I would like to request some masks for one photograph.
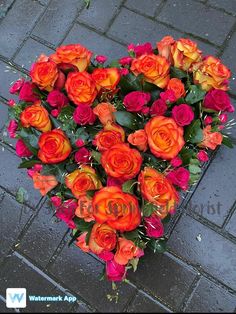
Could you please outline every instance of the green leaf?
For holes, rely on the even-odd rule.
[[[138,129],[138,122],[135,115],[129,112],[123,111],[118,111],[114,113],[116,120],[120,125],[128,128],[132,130],[134,130]]]
[[[165,224],[169,223],[169,222],[171,219],[171,215],[168,213],[166,217],[163,219],[162,218],[162,223]]]
[[[111,61],[111,63],[109,65],[110,68],[121,68],[121,65],[118,60],[115,60]]]
[[[28,200],[28,192],[22,187],[20,187],[17,192],[16,195],[16,201],[22,204],[26,201]]]
[[[234,146],[231,140],[228,136],[223,136],[222,144],[223,144],[228,147],[231,148],[235,147]]]
[[[24,160],[26,161],[22,161],[18,167],[19,169],[22,168],[32,168],[35,164],[39,164],[42,162],[38,160]]]
[[[190,162],[190,160],[195,153],[193,149],[188,148],[184,147],[180,152],[180,156],[182,160],[184,165],[188,165]]]
[[[73,114],[75,110],[75,108],[69,105],[66,106],[62,108],[60,113],[58,117],[57,118],[59,121],[64,122],[69,122],[67,121],[73,119]]]
[[[146,203],[142,208],[143,215],[146,217],[147,217],[151,216],[154,211],[158,209],[157,208],[154,204],[150,203]]]
[[[192,164],[189,165],[189,170],[191,174],[197,174],[202,172],[201,168],[199,166]]]
[[[190,104],[190,105],[194,104],[199,101],[203,100],[204,97],[206,93],[201,87],[200,85],[190,85],[190,88],[188,93],[186,97],[185,98],[186,103]]]
[[[84,0],[86,7],[86,9],[89,9],[91,0]]]
[[[40,172],[44,175],[54,175],[56,178],[60,183],[64,183],[64,179],[67,172],[65,168],[65,164],[63,163],[59,164],[56,164],[44,165],[43,170]]]
[[[128,193],[133,193],[133,191],[136,180],[132,179],[134,180],[129,180],[125,182],[122,186],[122,188],[123,192]]]
[[[157,85],[151,83],[146,81],[144,81],[143,84],[143,91],[146,92],[150,92],[158,90],[160,94],[160,90],[157,86]]]
[[[194,120],[190,125],[186,127],[185,132],[185,136],[184,134],[185,141],[190,141],[192,143],[200,143],[203,139],[203,131],[201,127],[201,122],[198,118],[197,120]]]
[[[148,246],[152,249],[154,253],[164,253],[166,251],[167,245],[166,246],[167,239],[162,239],[154,240],[156,239],[151,239],[151,241],[149,241]]]
[[[200,177],[201,177],[201,173],[197,173],[197,174],[190,173],[190,179],[189,184],[191,185],[199,181]]]
[[[86,196],[90,198],[92,198],[93,197],[97,190],[87,190],[86,192]]]
[[[38,143],[39,137],[41,133],[39,131],[35,130],[33,132],[33,128],[32,130],[24,128],[22,128],[19,132],[18,134],[20,138],[24,141],[25,144],[31,152],[35,155],[37,155],[38,151]]]
[[[101,157],[101,153],[94,150],[91,150],[91,152],[92,158],[100,164]]]
[[[171,78],[176,78],[180,79],[188,77],[187,76],[187,72],[184,71],[175,67],[171,67],[170,74],[171,74]]]
[[[135,241],[139,238],[139,234],[138,229],[135,229],[135,230],[128,232],[124,232],[123,235],[125,238],[134,242]]]
[[[121,88],[122,93],[126,94],[132,91],[136,91],[140,90],[141,92],[142,88],[142,85],[143,75],[141,75],[135,76],[134,74],[130,73],[129,74],[121,77],[119,85]]]
[[[84,220],[77,217],[74,219],[75,225],[76,223],[76,228],[82,232],[87,232],[91,231],[92,228],[94,224],[94,222],[85,222]]]
[[[139,261],[139,258],[134,258],[130,260],[129,263],[133,268],[133,271],[136,272]]]
[[[78,238],[81,233],[81,231],[76,229],[75,228],[72,232],[72,237],[68,244],[68,246],[72,246],[70,245]]]

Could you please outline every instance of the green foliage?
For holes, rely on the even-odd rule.
[[[234,147],[231,139],[229,136],[224,135],[223,138],[222,144],[223,144],[229,148],[233,148]]]
[[[122,188],[123,192],[128,193],[133,193],[134,188],[136,180],[132,179],[134,180],[129,180],[125,182],[122,186]]]
[[[81,219],[77,217],[75,217],[74,220],[77,229],[82,232],[89,232],[92,228],[94,224],[94,222],[87,222],[82,219]]]
[[[171,78],[176,78],[180,79],[187,78],[187,72],[186,72],[182,70],[172,66],[170,72]]]
[[[186,103],[190,104],[191,105],[196,103],[204,99],[204,97],[206,93],[201,87],[200,85],[190,85],[189,91],[186,97],[185,98]]]
[[[117,123],[124,127],[126,127],[132,130],[137,130],[138,128],[138,122],[137,117],[133,114],[129,112],[125,111],[118,111],[114,113]]]
[[[143,215],[146,217],[147,217],[151,216],[154,211],[158,209],[157,208],[154,204],[150,203],[146,203],[142,208]]]
[[[180,156],[183,162],[183,165],[188,165],[190,162],[190,160],[195,153],[193,149],[184,147],[180,152]]]
[[[162,238],[158,239],[151,239],[148,243],[148,247],[152,249],[154,253],[164,253],[166,251],[167,245],[166,246],[167,239],[165,238]]]
[[[65,163],[58,163],[60,164],[55,164],[45,165],[43,166],[43,170],[40,172],[44,175],[54,175],[59,183],[64,183],[64,179],[67,172],[65,169]]]
[[[101,157],[101,153],[97,151],[93,150],[91,150],[91,154],[92,158],[100,164]]]
[[[130,73],[128,75],[122,76],[119,84],[121,88],[122,92],[122,93],[126,94],[132,91],[141,91],[142,89],[142,87],[143,75],[141,75],[135,76],[134,74]]]
[[[41,162],[41,161],[33,159],[29,160],[26,160],[22,161],[18,167],[19,168],[31,168],[36,164],[42,163]]]
[[[38,149],[38,141],[39,137],[41,134],[40,132],[32,128],[27,128],[29,129],[23,128],[18,132],[19,137],[23,140],[25,144],[31,152],[35,155],[37,155]]]
[[[28,192],[22,187],[20,187],[17,192],[16,195],[16,201],[22,204],[24,204],[24,202],[28,200],[29,196],[28,197]]]
[[[203,139],[203,131],[201,127],[201,122],[198,118],[197,120],[194,120],[190,125],[186,127],[185,132],[185,136],[184,134],[185,141],[188,141],[192,143],[200,143]]]

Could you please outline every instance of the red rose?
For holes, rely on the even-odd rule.
[[[182,167],[179,168],[174,170],[168,173],[167,177],[171,183],[172,182],[175,185],[180,187],[183,190],[187,190],[188,186],[188,184],[190,177],[190,172],[186,169]]]
[[[25,82],[22,87],[19,94],[19,99],[28,102],[34,102],[38,100],[39,100],[39,96],[34,92],[34,88],[36,88],[36,87],[33,83],[27,82]]]
[[[149,109],[146,105],[150,101],[151,97],[151,96],[149,93],[137,91],[132,91],[134,92],[131,92],[125,96],[123,102],[127,110],[128,111],[133,112],[148,113]]]
[[[171,166],[175,168],[180,166],[181,164],[182,166],[182,159],[179,157],[177,156],[173,158],[170,162]]]
[[[163,236],[164,232],[164,227],[162,223],[160,218],[156,215],[154,214],[149,217],[146,217],[145,220],[145,224],[146,232],[147,236],[154,238],[159,238]]]
[[[22,139],[18,139],[20,140],[17,140],[16,145],[16,154],[20,157],[29,157],[33,155],[31,151],[29,150],[25,144]]]
[[[189,105],[185,104],[181,104],[179,105],[174,107],[172,111],[172,116],[176,123],[180,126],[185,126],[190,124],[194,118],[194,113],[192,109]]]
[[[214,90],[210,90],[206,95],[204,99],[203,106],[208,109],[211,109],[217,111],[221,111],[234,112],[234,108],[230,101],[230,97],[229,96],[225,91],[218,89],[212,89]]]
[[[160,98],[166,102],[167,103],[171,103],[176,101],[177,99],[173,90],[166,90],[165,92],[161,92],[160,94]]]
[[[77,207],[77,201],[73,199],[69,199],[65,201],[56,209],[56,217],[62,220],[67,224],[69,228],[73,229],[76,227],[74,222],[73,219],[75,215],[75,211]]]
[[[16,120],[12,119],[12,121],[11,119],[7,128],[9,135],[10,138],[15,138],[16,136],[16,131],[18,127],[18,124]]]
[[[197,155],[198,160],[202,162],[207,162],[209,159],[208,155],[204,150],[200,150]]]
[[[106,62],[108,58],[106,56],[102,55],[97,55],[95,59],[98,63],[102,64]]]
[[[19,92],[22,87],[24,83],[24,79],[22,78],[20,79],[19,79],[15,82],[14,83],[10,88],[9,91],[11,94],[15,94]]]
[[[75,110],[73,116],[74,120],[77,124],[84,125],[88,124],[93,125],[96,119],[96,116],[90,106],[84,104],[80,104]]]
[[[136,56],[137,57],[138,57],[145,54],[149,54],[153,53],[153,49],[151,43],[147,42],[143,44],[139,44],[135,46],[136,45],[131,44],[128,46],[128,50],[130,51],[134,51]]]
[[[47,97],[47,102],[53,107],[57,107],[61,109],[61,108],[65,106],[69,103],[69,99],[61,92],[57,90],[54,90],[50,92]]]
[[[123,57],[119,59],[119,63],[123,66],[128,65],[130,65],[133,59],[132,57],[128,56],[127,57]]]
[[[167,110],[167,106],[165,101],[161,99],[157,99],[159,100],[154,101],[150,109],[150,112],[151,116],[159,116],[157,115],[161,116],[164,115]]]
[[[115,262],[114,260],[109,260],[111,261],[107,261],[106,266],[106,275],[108,280],[111,281],[122,281],[125,277],[126,273],[126,269],[124,265],[121,265]]]
[[[90,155],[90,151],[87,148],[83,147],[79,149],[75,154],[75,161],[78,163],[88,163],[90,159],[91,153]]]

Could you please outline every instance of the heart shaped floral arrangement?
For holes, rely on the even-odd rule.
[[[16,152],[23,160],[18,168],[26,168],[33,185],[43,196],[47,195],[54,207],[56,217],[64,221],[71,230],[72,239],[81,250],[95,254],[105,262],[107,279],[111,281],[125,280],[127,269],[132,268],[136,269],[139,258],[144,255],[145,248],[149,247],[156,252],[163,252],[166,244],[164,225],[174,213],[179,202],[179,191],[186,191],[190,185],[198,181],[201,175],[202,164],[208,160],[208,150],[214,150],[222,144],[232,147],[230,139],[227,135],[227,128],[232,126],[232,120],[228,121],[227,112],[235,111],[227,94],[229,79],[231,74],[229,69],[213,56],[203,56],[196,43],[188,39],[175,40],[170,36],[165,36],[154,49],[149,42],[139,46],[129,44],[127,56],[106,65],[107,57],[98,55],[91,61],[92,53],[78,43],[60,47],[50,56],[41,55],[31,68],[29,80],[20,79],[11,86],[10,93],[18,95],[19,101],[9,100],[9,113],[10,121],[8,128],[10,136],[17,138]]]

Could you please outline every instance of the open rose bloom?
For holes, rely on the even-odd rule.
[[[17,139],[16,153],[22,159],[21,168],[27,168],[29,179],[41,195],[49,198],[54,209],[54,215],[71,229],[71,236],[77,247],[86,253],[96,254],[104,263],[106,276],[109,281],[123,281],[131,267],[135,269],[138,261],[144,254],[147,247],[158,253],[163,252],[166,245],[165,224],[178,208],[181,191],[188,192],[190,186],[200,180],[202,164],[211,158],[211,152],[223,144],[231,145],[227,130],[232,122],[229,116],[235,110],[227,93],[229,88],[230,70],[218,59],[213,56],[205,56],[194,41],[184,38],[176,39],[167,35],[153,47],[151,43],[130,44],[126,55],[115,62],[116,67],[109,66],[109,57],[98,55],[79,44],[72,44],[59,47],[54,54],[47,56],[43,55],[32,65],[28,79],[19,79],[10,88],[11,94],[18,95],[19,101],[9,100],[10,118],[8,122],[9,136]]]

